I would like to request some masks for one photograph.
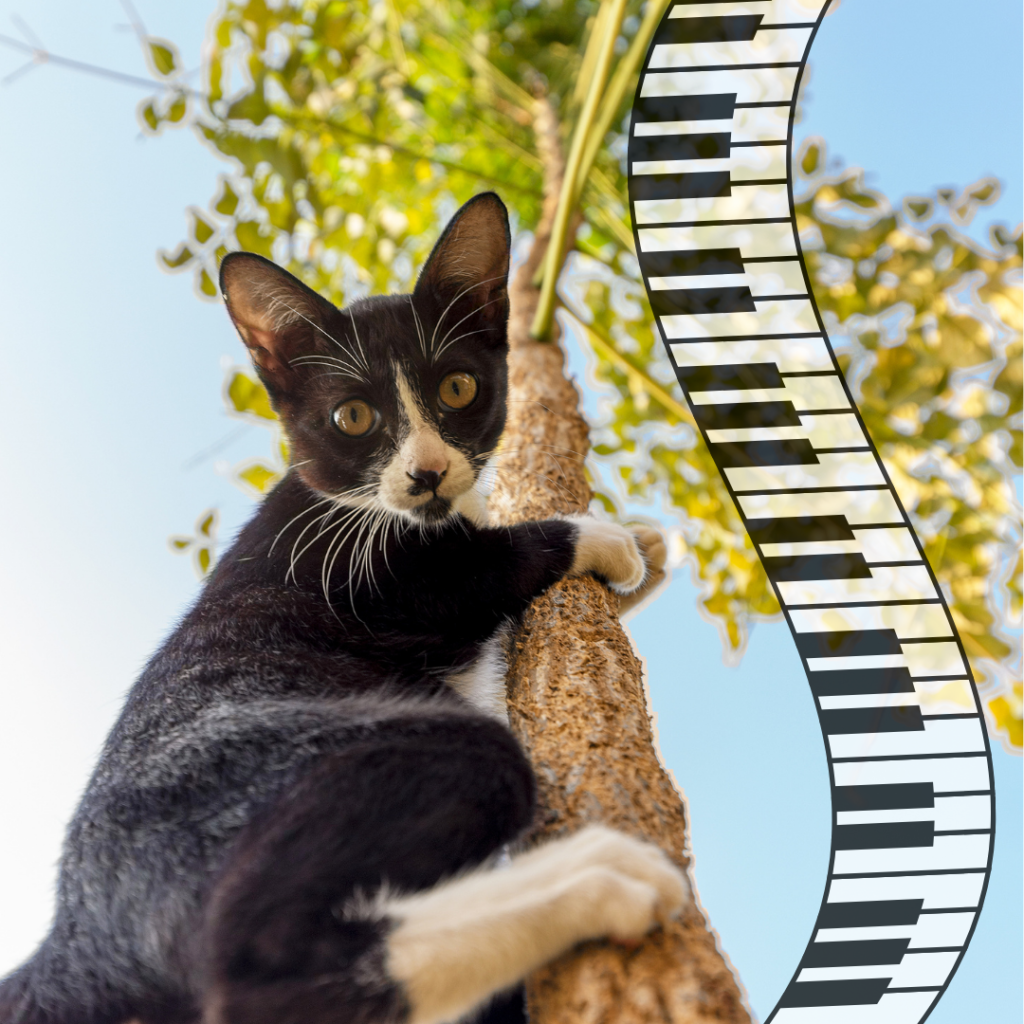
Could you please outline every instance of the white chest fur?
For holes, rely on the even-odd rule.
[[[505,680],[507,665],[504,649],[510,627],[504,623],[483,646],[477,659],[467,667],[449,675],[445,681],[461,696],[480,711],[507,724],[506,685]]]

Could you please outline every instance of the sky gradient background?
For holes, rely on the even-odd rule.
[[[218,505],[226,539],[251,512],[251,503],[223,476],[223,465],[267,452],[267,434],[253,427],[211,455],[209,449],[237,429],[220,404],[221,365],[245,359],[222,307],[193,298],[190,277],[160,274],[154,252],[183,238],[186,206],[206,203],[224,166],[187,131],[142,138],[133,111],[146,92],[49,66],[0,87],[2,231],[0,238],[2,497],[3,576],[0,586],[0,823],[0,974],[20,963],[46,931],[61,834],[127,689],[150,653],[195,596],[197,585],[187,561],[167,553],[167,535],[188,532],[202,508]],[[716,630],[695,612],[697,592],[684,568],[659,600],[630,624],[647,666],[663,756],[689,800],[698,891],[758,1014],[765,1017],[789,978],[810,934],[828,863],[829,808],[826,764],[813,703],[793,644],[783,623],[759,624],[739,668],[725,668]],[[973,23],[949,0],[846,0],[818,33],[802,135],[823,135],[832,153],[870,169],[867,181],[893,198],[997,174],[1006,184],[1004,196],[970,231],[980,239],[990,219],[1021,220],[1021,6],[1016,0],[992,0]],[[974,940],[952,986],[930,1019],[935,1024],[959,1024],[982,1013],[987,1024],[1020,1024],[1022,761],[996,749],[997,845],[992,885]],[[116,0],[0,0],[0,33],[17,35],[10,15],[22,15],[53,52],[132,73],[146,70]],[[210,0],[137,1],[150,33],[174,40],[196,68]],[[0,48],[0,78],[23,63],[20,55]],[[582,375],[586,360],[575,352],[572,363]]]

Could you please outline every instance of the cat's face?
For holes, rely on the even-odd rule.
[[[495,195],[487,194],[470,201],[454,217],[427,262],[413,294],[364,299],[341,311],[316,295],[294,277],[260,257],[238,252],[225,258],[221,273],[222,288],[231,314],[280,415],[290,443],[294,469],[309,486],[342,504],[384,510],[419,523],[442,522],[456,510],[472,515],[479,500],[472,489],[486,460],[497,444],[505,423],[509,237],[505,209]]]

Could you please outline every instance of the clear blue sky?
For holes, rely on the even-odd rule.
[[[255,428],[198,465],[193,458],[236,427],[220,408],[221,360],[244,357],[221,307],[196,301],[188,278],[160,274],[154,252],[183,238],[186,206],[204,203],[215,189],[218,162],[185,131],[142,139],[133,116],[141,91],[44,66],[0,89],[3,225],[0,265],[3,368],[0,533],[6,539],[0,609],[4,715],[0,716],[0,819],[6,824],[0,859],[0,973],[28,954],[45,930],[61,833],[125,691],[143,662],[196,592],[188,563],[167,553],[166,536],[189,530],[200,509],[217,504],[229,535],[249,513],[249,501],[216,471],[219,458],[231,462],[267,451],[265,434]],[[782,625],[759,626],[739,669],[724,668],[717,633],[695,611],[696,591],[683,571],[660,600],[631,624],[639,648],[646,658],[663,754],[689,799],[699,892],[759,1014],[766,1015],[802,953],[820,897],[828,855],[827,773],[813,705],[790,638]],[[869,180],[893,196],[997,173],[1009,184],[993,215],[1016,225],[1021,216],[1020,4],[989,2],[976,26],[963,20],[963,5],[919,0],[846,0],[818,36],[806,120],[800,130],[827,137],[834,152],[873,171]],[[951,990],[930,1019],[937,1024],[961,1024],[983,1005],[986,1024],[1018,1024],[1021,1019],[1021,761],[997,751],[999,830],[995,875],[979,930]],[[0,33],[17,34],[9,16],[19,13],[54,52],[139,74],[145,70],[117,0],[0,0]],[[150,31],[178,42],[195,67],[210,0],[136,1]],[[20,57],[0,49],[0,79],[19,67]]]

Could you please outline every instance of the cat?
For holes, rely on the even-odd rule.
[[[525,1020],[520,983],[525,975],[582,940],[607,936],[633,942],[690,899],[685,877],[656,846],[597,825],[509,858],[506,850],[530,825],[536,799],[532,768],[507,726],[501,636],[534,598],[565,575],[593,572],[621,593],[639,595],[662,560],[656,540],[583,516],[491,528],[476,484],[505,427],[509,238],[506,209],[496,195],[484,192],[459,209],[431,253],[412,294],[364,298],[341,311],[271,262],[251,253],[230,253],[221,264],[221,286],[228,310],[288,435],[292,465],[213,570],[194,606],[149,662],[129,694],[66,836],[53,927],[34,957],[0,984],[1,1024],[379,1024],[436,1024],[477,1014],[493,1024]]]

